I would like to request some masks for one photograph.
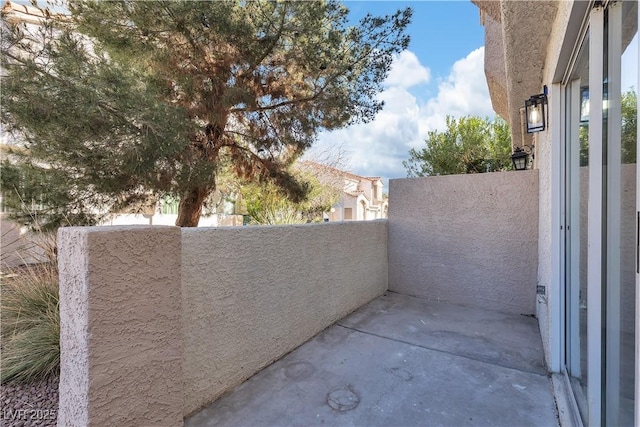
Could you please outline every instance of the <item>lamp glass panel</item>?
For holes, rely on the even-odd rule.
[[[539,106],[535,103],[531,108],[529,112],[529,122],[531,126],[532,127],[536,127],[540,125],[541,123],[541,115],[539,110]]]
[[[526,155],[515,155],[511,157],[514,165],[514,169],[517,170],[522,170],[526,169],[526,165],[528,156]]]
[[[544,107],[545,99],[542,95],[535,96],[525,101],[526,116],[527,124],[527,133],[539,132],[545,130],[546,125],[545,122],[545,111]]]

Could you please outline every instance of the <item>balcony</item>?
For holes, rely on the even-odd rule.
[[[496,425],[557,425],[555,405],[536,319],[537,231],[537,171],[391,180],[390,220],[293,226],[191,229],[168,227],[106,227],[61,229],[59,236],[61,323],[61,363],[59,425]]]
[[[558,424],[550,380],[545,369],[542,345],[536,320],[529,317],[436,302],[391,292],[387,292],[324,331],[300,347],[254,376],[231,393],[186,419],[186,427],[303,425],[406,426],[440,425],[445,426],[553,426]]]

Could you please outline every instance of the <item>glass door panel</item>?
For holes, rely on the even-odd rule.
[[[609,6],[607,32],[608,38],[605,81],[606,95],[604,106],[607,111],[606,166],[606,223],[605,288],[606,310],[604,334],[605,348],[604,368],[605,372],[605,425],[634,426],[635,340],[635,289],[636,199],[637,172],[636,163],[637,137],[637,94],[638,68],[637,1],[624,1]]]
[[[566,259],[565,263],[566,285],[566,360],[567,372],[582,420],[587,423],[587,296],[588,214],[589,142],[589,33],[586,34],[571,76],[571,83],[566,86],[566,128],[565,177],[566,181],[565,192],[567,211],[565,241]]]

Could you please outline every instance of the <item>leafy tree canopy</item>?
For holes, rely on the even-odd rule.
[[[322,221],[324,212],[329,211],[338,200],[342,193],[342,181],[338,184],[324,180],[314,174],[311,170],[294,166],[293,173],[296,179],[307,184],[309,189],[308,196],[304,201],[296,203],[283,196],[273,184],[248,183],[242,187],[241,194],[252,222],[256,224],[282,224],[316,222]]]
[[[636,163],[637,145],[637,94],[634,88],[631,88],[623,93],[621,99],[621,144],[620,151],[622,164],[629,164]],[[579,154],[580,162],[580,166],[589,166],[589,120],[580,123],[579,133],[580,149]]]
[[[622,95],[621,104],[622,121],[621,160],[623,164],[636,163],[637,149],[637,92],[632,88]]]
[[[336,1],[114,1],[69,0],[70,18],[50,21],[34,29],[24,25],[8,26],[2,41],[2,124],[22,140],[29,156],[13,153],[13,164],[26,164],[43,175],[55,174],[55,182],[67,182],[56,201],[58,212],[91,213],[98,207],[113,210],[144,204],[168,194],[180,200],[177,226],[196,226],[204,203],[216,188],[216,175],[220,162],[227,158],[236,176],[274,185],[294,201],[302,201],[309,189],[293,177],[288,168],[314,141],[319,131],[339,128],[353,123],[370,121],[383,106],[375,97],[389,71],[393,55],[407,48],[410,38],[404,33],[412,15],[409,8],[384,17],[365,16],[355,28],[347,25],[348,9]],[[3,178],[4,189],[20,189],[20,183]]]
[[[410,150],[410,158],[403,162],[409,177],[455,174],[477,173],[508,170],[512,169],[511,155],[512,151],[510,130],[508,124],[503,120],[497,117],[494,121],[484,118],[470,116],[457,119],[447,116],[446,121],[446,131],[430,131],[425,141],[426,147],[419,150],[415,149]]]

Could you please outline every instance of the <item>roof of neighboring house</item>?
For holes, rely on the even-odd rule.
[[[14,24],[23,22],[38,25],[42,25],[45,19],[54,18],[64,18],[65,15],[57,13],[52,13],[47,9],[41,9],[36,7],[12,3],[10,0],[7,0],[5,4],[0,11],[0,15],[8,22]]]
[[[365,197],[368,201],[371,201],[368,195],[363,191],[344,191],[345,194],[355,197],[357,197],[361,195]]]
[[[376,181],[382,179],[379,177],[366,177],[355,174],[351,172],[345,171],[329,166],[318,163],[311,161],[306,160],[299,163],[304,166],[317,169],[321,169],[331,174],[345,176],[343,177],[358,180],[363,180]]]

